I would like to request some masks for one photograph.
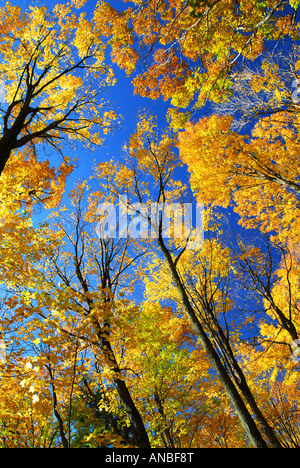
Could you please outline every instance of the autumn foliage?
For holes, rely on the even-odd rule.
[[[93,11],[85,11],[85,1],[75,0],[52,8],[33,6],[24,10],[7,2],[0,10],[0,70],[6,97],[1,104],[0,167],[0,282],[1,286],[0,343],[0,448],[299,448],[300,272],[299,242],[300,214],[298,73],[300,69],[298,11],[299,1],[175,0],[123,1],[119,10],[100,0]],[[117,136],[118,116],[102,93],[115,84],[114,65],[124,69],[136,93],[159,102],[163,99],[170,104],[164,129],[153,114],[143,110],[136,116],[136,127],[116,157],[105,160],[97,152],[113,127]],[[202,245],[192,243],[200,233],[195,223],[185,232],[174,210],[195,202],[204,207]],[[94,151],[95,167],[89,178],[71,179],[74,167],[85,163],[72,157],[83,146]],[[165,206],[171,206],[167,236]],[[115,223],[113,231],[105,230],[107,223]],[[72,188],[66,193],[66,181],[72,180]],[[124,212],[128,231],[124,234]],[[36,222],[36,212],[44,217]]]

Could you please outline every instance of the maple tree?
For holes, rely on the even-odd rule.
[[[215,0],[125,1],[120,11],[100,0],[88,21],[85,13],[76,14],[85,2],[76,0],[48,11],[45,7],[31,7],[25,12],[7,2],[1,9],[1,74],[5,79],[5,102],[1,103],[0,186],[0,279],[1,288],[0,337],[5,356],[0,362],[0,446],[4,448],[98,448],[111,447],[158,448],[215,447],[298,448],[300,443],[299,408],[299,246],[299,147],[298,50],[299,28],[296,18],[300,2]],[[162,131],[153,115],[141,111],[136,128],[124,146],[122,156],[97,163],[89,179],[76,182],[65,205],[60,204],[74,161],[65,154],[67,140],[78,145],[98,145],[118,119],[102,99],[102,89],[115,83],[112,67],[106,64],[104,52],[110,45],[114,62],[132,76],[135,92],[149,98],[170,100],[170,127]],[[35,227],[32,216],[37,205],[52,209],[48,220]],[[193,214],[186,209],[196,199],[203,208],[202,226],[190,222]],[[208,100],[214,102],[210,115],[198,118]],[[48,146],[52,163],[40,155]],[[145,70],[137,75],[137,64],[144,60]],[[181,177],[187,166],[189,178]]]
[[[183,262],[183,258],[187,256],[189,267],[187,271],[193,263],[188,254],[187,243],[183,246],[177,246],[177,256],[172,253],[176,247],[167,245],[164,239],[162,213],[158,225],[157,242],[170,271],[168,282],[173,282],[183,309],[224,387],[226,392],[239,416],[241,422],[252,443],[258,447],[266,447],[265,442],[237,389],[239,388],[262,425],[264,430],[274,447],[279,447],[280,443],[259,409],[251,392],[233,351],[228,334],[228,329],[225,321],[225,331],[218,318],[219,300],[214,298],[215,291],[222,290],[222,286],[218,282],[218,275],[222,279],[223,275],[217,268],[215,281],[212,277],[212,272],[208,272],[204,262],[204,283],[196,288],[197,296],[193,299],[185,284],[196,284],[190,277],[185,281],[182,276],[179,265]],[[127,197],[134,195],[139,202],[143,202],[145,197],[149,199],[149,191],[146,184],[142,181],[141,176],[147,169],[152,176],[157,187],[157,203],[169,200],[175,201],[185,191],[180,183],[176,184],[170,177],[178,163],[176,156],[172,149],[174,140],[164,135],[161,141],[157,140],[153,126],[149,126],[150,119],[143,118],[139,123],[136,133],[131,137],[130,144],[126,149],[129,153],[125,174],[122,166],[112,174],[111,164],[103,163],[99,165],[101,176],[107,178],[110,189],[116,193],[122,193],[125,186]],[[199,258],[192,268],[197,278]],[[136,181],[133,185],[128,185],[128,179]],[[131,200],[132,209],[138,210]],[[217,339],[218,347],[213,344]],[[153,222],[148,215],[149,223]],[[221,356],[218,354],[221,348]]]
[[[124,276],[134,260],[140,256],[140,247],[133,258],[127,251],[129,244],[127,240],[98,239],[95,230],[88,232],[85,222],[98,219],[95,213],[95,193],[91,194],[90,205],[85,215],[81,205],[86,184],[82,183],[72,193],[73,212],[68,216],[65,206],[53,214],[53,221],[38,231],[28,227],[27,236],[20,239],[24,246],[13,246],[16,250],[24,251],[25,246],[31,254],[26,256],[29,270],[22,268],[16,269],[19,259],[13,255],[15,275],[4,280],[11,293],[5,301],[6,312],[1,319],[1,329],[6,342],[7,356],[3,376],[3,392],[10,386],[17,372],[20,390],[20,405],[25,396],[35,425],[35,440],[31,441],[29,432],[23,426],[27,420],[19,421],[8,411],[3,419],[3,441],[4,446],[39,446],[41,439],[45,446],[57,443],[66,448],[74,445],[78,433],[82,433],[82,443],[92,446],[115,442],[143,447],[149,445],[148,436],[143,440],[143,423],[139,412],[152,428],[152,444],[174,447],[185,437],[180,416],[182,405],[186,405],[194,417],[189,426],[197,425],[206,414],[200,415],[197,406],[193,412],[189,406],[194,403],[187,389],[195,383],[195,390],[205,398],[204,383],[198,376],[198,350],[193,359],[195,370],[183,385],[177,373],[179,368],[186,370],[187,353],[169,337],[169,320],[173,315],[172,311],[149,303],[143,309],[122,296],[126,289],[122,286],[121,297],[117,297],[119,288],[126,280]],[[73,415],[78,410],[84,419],[83,423],[73,422]],[[17,435],[11,440],[6,434],[17,424]],[[173,319],[180,336],[181,319],[175,315]],[[158,330],[155,321],[165,321],[165,326]],[[167,398],[172,403],[174,415],[170,414],[170,404],[165,408]],[[48,426],[48,436],[43,436],[43,424]],[[203,357],[201,368],[210,367]],[[87,430],[86,425],[93,426],[93,432]],[[96,407],[89,407],[92,398]],[[140,401],[139,410],[133,402]],[[132,290],[127,279],[127,289]],[[73,438],[74,425],[77,431]],[[166,381],[166,371],[170,374]],[[176,400],[180,394],[180,403]],[[106,422],[103,428],[103,417]]]
[[[297,406],[298,390],[293,363],[287,364],[291,353],[283,334],[297,329],[297,320],[292,311],[297,308],[297,270],[291,267],[291,252],[278,250],[284,257],[281,265],[273,260],[271,250],[264,252],[240,242],[235,251],[223,243],[212,212],[206,210],[205,229],[212,234],[198,249],[190,249],[188,243],[197,232],[191,231],[187,237],[177,236],[174,223],[169,233],[170,239],[165,239],[164,210],[152,219],[149,215],[152,202],[181,204],[189,198],[189,187],[173,177],[180,163],[176,147],[178,141],[170,130],[160,135],[154,119],[143,114],[125,149],[124,161],[99,163],[95,169],[96,191],[83,180],[70,194],[71,210],[64,206],[53,212],[48,223],[37,230],[24,222],[16,245],[13,235],[7,236],[6,249],[2,250],[1,276],[10,292],[5,304],[7,311],[0,322],[7,346],[8,355],[3,382],[8,389],[11,384],[11,370],[18,373],[20,382],[20,405],[25,396],[34,422],[36,444],[68,446],[150,446],[174,448],[191,444],[197,446],[246,446],[249,442],[256,447],[297,446]],[[119,226],[113,238],[102,236],[98,225],[105,222],[98,205],[122,208],[125,199],[131,216],[146,217],[155,234],[152,238],[136,239],[136,230],[131,230],[132,237],[118,238]],[[234,318],[234,310],[238,307],[234,286],[235,280],[246,288],[249,281],[256,286],[257,298],[263,296],[264,313],[272,318],[273,322],[262,320],[259,324],[259,349],[242,337],[251,332],[253,314]],[[23,441],[18,434],[22,425],[9,411],[3,422],[3,443],[10,446],[31,444],[30,434],[25,432]],[[137,304],[131,297],[142,277],[147,300]],[[284,380],[277,379],[279,361],[285,369]],[[254,363],[258,360],[261,364],[259,379]],[[208,437],[209,430],[217,434],[214,440]],[[288,391],[290,406],[283,404]],[[277,275],[281,278],[279,286],[272,278]],[[48,438],[42,435],[45,425],[49,434]],[[291,427],[287,429],[286,411]],[[161,284],[169,285],[162,291]]]
[[[280,109],[276,106],[269,116],[260,118],[253,126],[250,136],[241,134],[231,128],[233,117],[215,115],[201,120],[194,126],[190,124],[180,136],[180,147],[183,160],[188,164],[191,171],[191,183],[201,200],[213,205],[226,207],[232,206],[239,216],[239,223],[247,228],[257,228],[265,235],[264,240],[267,250],[266,255],[258,248],[251,247],[247,253],[248,248],[240,245],[243,266],[251,277],[252,283],[276,315],[281,325],[290,335],[293,341],[298,338],[298,320],[296,284],[298,257],[298,185],[299,181],[297,156],[299,147],[298,134],[298,108],[289,101],[289,108]],[[274,259],[274,248],[281,257],[281,265],[277,268]],[[201,164],[194,152],[200,149],[201,155]],[[278,296],[284,292],[285,305]],[[282,100],[283,95],[279,93],[278,103]],[[209,143],[210,138],[214,139],[214,144]]]
[[[129,3],[129,7],[118,10],[106,2],[99,2],[95,11],[95,23],[102,27],[105,21],[106,27],[103,32],[109,39],[112,50],[112,59],[129,74],[135,71],[137,63],[141,60],[145,65],[145,71],[134,76],[133,82],[137,93],[155,99],[162,98],[169,101],[174,108],[170,108],[170,115],[173,119],[175,127],[182,126],[192,111],[200,108],[210,99],[219,103],[231,95],[232,77],[241,72],[246,63],[250,63],[262,53],[265,47],[265,41],[281,41],[283,37],[290,37],[294,40],[299,39],[299,26],[296,20],[299,3],[292,1],[288,2],[271,0],[260,3],[253,1],[218,0],[214,1],[148,1],[136,0]]]
[[[13,6],[8,2],[0,9],[1,27],[0,53],[1,57],[1,74],[5,91],[3,101],[1,105],[0,174],[2,173],[12,153],[30,144],[37,146],[46,145],[54,149],[56,153],[61,152],[64,139],[91,144],[101,144],[101,130],[108,131],[116,117],[112,110],[105,110],[105,102],[101,95],[101,91],[114,83],[112,70],[104,62],[105,44],[99,39],[95,42],[94,26],[82,14],[78,17],[74,11],[74,6],[80,6],[83,2],[74,2],[68,5],[57,4],[51,12],[44,7],[33,7],[23,12],[19,6]],[[70,164],[69,158],[65,157],[64,164]]]
[[[268,378],[262,375],[273,369],[274,399],[283,398],[287,386],[291,388],[291,418],[297,410],[297,384],[293,379],[294,365],[286,369],[286,377],[282,383],[276,380],[278,361],[290,358],[289,348],[273,338],[279,333],[272,324],[261,323],[261,346],[258,351],[240,337],[252,320],[236,320],[233,325],[229,323],[235,301],[231,291],[234,280],[254,270],[260,289],[263,283],[259,268],[262,263],[260,252],[239,245],[242,252],[236,260],[228,247],[222,246],[215,228],[211,227],[213,237],[197,250],[188,249],[187,238],[164,239],[162,217],[155,237],[137,243],[136,239],[98,238],[97,224],[102,218],[97,208],[98,202],[116,204],[115,198],[121,194],[120,203],[126,198],[132,214],[141,216],[141,201],[150,207],[151,202],[184,202],[189,188],[173,178],[173,173],[180,163],[175,148],[177,141],[169,131],[159,137],[153,119],[143,115],[126,148],[125,164],[109,162],[97,164],[94,177],[101,186],[89,194],[87,208],[83,208],[87,182],[82,182],[71,193],[72,210],[62,207],[53,213],[49,223],[37,230],[25,223],[17,244],[8,235],[1,264],[2,280],[11,293],[5,303],[8,310],[0,322],[7,345],[8,355],[3,383],[9,388],[12,379],[11,370],[18,373],[20,381],[20,405],[25,395],[35,422],[36,445],[43,439],[45,444],[100,446],[104,444],[145,446],[141,438],[144,431],[138,424],[148,428],[147,444],[172,448],[189,444],[213,446],[243,446],[248,445],[237,421],[241,422],[253,446],[266,446],[265,435],[272,447],[298,443],[291,435],[297,426],[296,420],[292,423],[291,432],[287,434],[283,402],[272,406],[269,400]],[[9,446],[30,444],[30,435],[25,431],[23,441],[18,434],[21,424],[9,411],[3,422],[3,443]],[[140,306],[130,299],[139,278],[144,279],[147,301]],[[287,271],[286,291],[292,298],[294,281],[286,252],[286,264],[282,263],[282,282]],[[251,365],[258,359],[263,361],[261,383],[256,383],[257,367],[251,373]],[[142,261],[138,269],[130,269],[138,258],[143,259],[145,254],[147,269]],[[264,308],[271,312],[270,304],[283,308],[277,297]],[[265,278],[273,274],[273,265],[270,258]],[[207,436],[210,427],[217,435],[213,441]],[[42,434],[45,424],[50,435],[47,440]],[[10,432],[17,423],[17,436],[12,437]],[[207,211],[207,230],[212,222]],[[158,245],[159,251],[153,252],[153,242]],[[270,342],[280,347],[274,352]],[[72,419],[79,410],[79,421]],[[256,418],[251,417],[246,401]],[[137,420],[129,405],[137,411]],[[25,260],[20,268],[20,254]],[[161,283],[170,285],[162,291]],[[232,414],[232,404],[238,416]],[[171,300],[173,306],[163,304]]]
[[[36,325],[34,319],[32,327],[40,327],[39,335],[49,336],[49,340],[42,338],[42,347],[49,347],[49,356],[42,354],[41,359],[45,361],[44,367],[46,367],[52,387],[53,401],[55,415],[58,420],[64,448],[69,445],[65,433],[61,416],[56,408],[58,399],[53,368],[58,361],[67,362],[67,358],[56,346],[70,347],[73,352],[72,339],[79,348],[78,353],[81,348],[85,349],[86,345],[79,345],[79,341],[90,341],[95,353],[102,352],[104,361],[108,367],[125,410],[133,427],[135,444],[144,448],[149,442],[138,411],[132,399],[129,391],[121,375],[122,373],[109,338],[114,305],[114,292],[117,287],[121,272],[126,269],[128,260],[126,253],[127,243],[100,242],[97,250],[101,253],[97,256],[94,243],[83,230],[83,224],[81,202],[83,186],[72,192],[72,198],[75,209],[72,226],[74,230],[74,237],[67,232],[62,224],[58,224],[59,229],[55,237],[50,237],[44,241],[48,243],[49,273],[43,264],[41,273],[37,272],[36,278],[31,274],[34,291],[25,293],[29,316],[36,311],[38,321],[42,318],[46,322],[44,333],[41,325]],[[59,337],[51,336],[51,327],[60,329],[72,341],[70,346],[68,339],[65,346]],[[60,313],[56,314],[55,309],[61,309],[65,300],[65,314],[69,314],[65,324],[58,325],[61,321]],[[87,274],[98,277],[98,284],[93,285],[88,278]],[[92,258],[84,260],[88,250]],[[72,365],[67,367],[66,372],[72,372]],[[39,307],[29,306],[33,302],[37,302]],[[55,276],[59,281],[58,285],[53,284]],[[120,258],[119,262],[115,268],[116,258]],[[58,315],[58,321],[55,325],[55,315]],[[60,382],[60,393],[64,384]],[[60,248],[67,243],[64,251]],[[76,374],[80,371],[76,365]],[[57,376],[59,381],[64,377]],[[73,263],[73,271],[69,268]],[[116,270],[115,275],[110,272]],[[70,386],[66,380],[65,385]],[[41,339],[37,338],[38,344]],[[80,374],[84,373],[83,369]]]

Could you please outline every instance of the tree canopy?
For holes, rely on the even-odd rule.
[[[0,8],[0,72],[3,90],[0,107],[0,228],[1,236],[0,259],[0,448],[155,448],[178,449],[217,448],[299,448],[300,280],[299,231],[300,184],[299,165],[299,1],[185,0],[122,1],[118,9],[113,2],[99,1],[92,11],[85,0],[74,0],[49,8],[39,2],[25,8],[7,3]],[[167,114],[157,116],[147,108],[129,116],[137,124],[114,157],[104,158],[100,150],[112,131],[117,139],[121,119],[110,100],[110,86],[119,87],[115,77],[122,68],[138,94],[159,104],[168,102]],[[94,171],[77,180],[73,168],[84,166],[85,160],[77,155],[86,147],[95,157]]]

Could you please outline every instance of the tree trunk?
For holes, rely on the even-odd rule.
[[[101,349],[103,352],[109,367],[113,373],[115,385],[122,404],[131,423],[134,435],[135,443],[139,448],[151,448],[148,436],[141,416],[123,379],[122,378],[121,371],[118,365],[109,341],[103,335],[98,324],[95,324],[99,331],[97,333]]]
[[[122,377],[122,373],[119,367],[109,340],[109,332],[103,330],[102,328],[96,320],[94,320],[93,324],[95,328],[100,348],[104,355],[108,366],[112,372],[115,385],[122,404],[131,423],[134,435],[135,443],[139,448],[151,448],[148,436],[141,416]],[[77,277],[85,293],[89,292],[88,286],[84,278],[80,269],[80,265],[77,247],[76,249],[74,260]],[[90,313],[92,313],[94,309],[94,305],[93,300],[88,297],[86,299]],[[109,276],[102,279],[103,283],[103,288],[108,287],[109,280]],[[106,298],[105,302],[108,307],[110,307],[111,298]],[[109,331],[110,325],[109,320],[105,325],[105,329]]]
[[[173,280],[181,298],[183,306],[196,334],[199,338],[201,343],[221,382],[229,398],[231,403],[235,410],[250,442],[256,448],[268,448],[268,447],[259,430],[256,424],[234,384],[230,378],[225,368],[200,322],[197,317],[187,295],[184,287],[178,274],[176,267],[169,251],[166,247],[161,236],[158,237],[158,242],[170,269]]]
[[[11,153],[11,150],[7,144],[6,146],[5,142],[3,145],[1,139],[0,142],[0,177],[2,173],[9,158]]]
[[[222,350],[226,357],[225,359],[229,366],[231,376],[252,410],[264,433],[268,438],[270,442],[274,448],[282,448],[281,444],[272,428],[268,423],[263,414],[259,408],[251,391],[249,387],[243,371],[239,365],[232,350],[228,337],[226,337],[222,328],[218,323],[218,333],[220,337],[221,341]],[[213,311],[210,309],[210,315],[213,315]]]

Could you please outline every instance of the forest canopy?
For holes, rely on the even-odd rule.
[[[172,449],[225,448],[300,448],[299,398],[300,342],[300,136],[300,40],[298,0],[164,0],[102,1],[75,0],[58,4],[35,1],[7,2],[0,7],[0,237],[0,448],[149,448]],[[124,81],[132,86],[126,117],[121,115],[111,96],[117,91],[120,104],[125,97]],[[119,144],[119,153],[105,158],[102,150],[114,142]],[[136,125],[124,141],[117,135],[134,121]],[[134,111],[135,96],[144,97],[145,108]],[[87,170],[86,154],[94,156],[93,170]]]

